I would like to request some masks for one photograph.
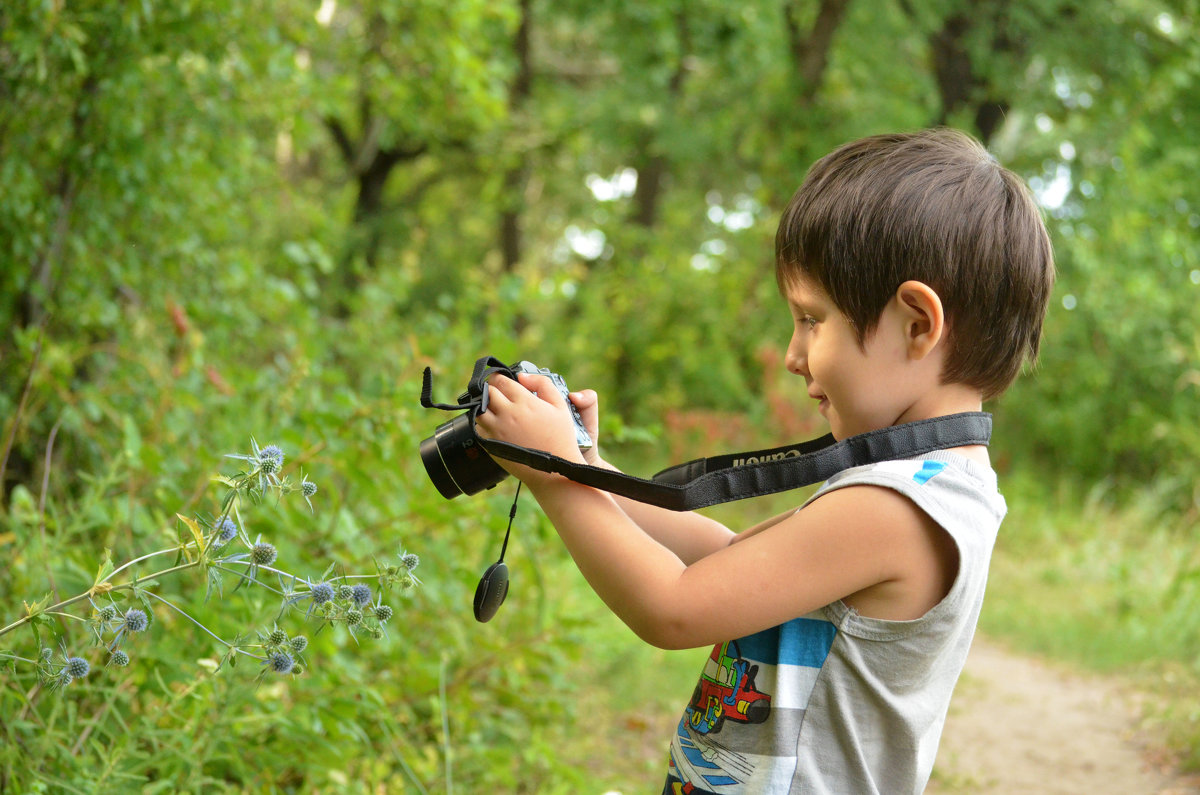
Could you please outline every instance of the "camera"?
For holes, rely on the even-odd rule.
[[[420,456],[430,479],[444,498],[451,499],[461,494],[471,495],[493,487],[508,475],[485,451],[474,429],[473,411],[468,411],[438,426],[433,434],[420,442]],[[569,391],[561,376],[527,361],[521,361],[509,368],[514,377],[521,372],[548,376],[554,386],[563,396],[574,420],[578,445],[581,450],[591,448],[593,443],[582,422],[580,415],[568,397]],[[466,409],[471,398],[469,391],[459,397],[458,404]]]

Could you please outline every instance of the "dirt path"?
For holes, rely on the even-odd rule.
[[[989,640],[977,637],[952,702],[932,781],[927,792],[931,795],[991,795],[1001,793],[1037,793],[1041,795],[1189,795],[1200,792],[1200,778],[1179,776],[1156,768],[1149,761],[1147,739],[1138,729],[1136,715],[1129,696],[1120,685],[1104,678],[1071,672],[1046,663],[1010,653]]]

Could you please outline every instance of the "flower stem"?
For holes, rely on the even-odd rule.
[[[34,615],[28,615],[21,618],[0,629],[0,637],[28,623],[38,615],[49,614],[56,614],[61,609],[90,598],[94,595],[90,589],[72,597],[50,606]],[[197,567],[200,561],[193,561],[155,572],[144,579],[151,579],[184,570]],[[125,590],[133,588],[133,583],[126,583],[119,585],[113,586],[111,590]],[[157,552],[138,559],[143,560],[163,552]],[[122,569],[131,564],[126,564]],[[175,550],[164,550],[168,552]]]
[[[216,635],[188,613],[168,600],[148,590],[146,594],[163,603],[189,620],[210,636],[228,648],[234,648],[233,645]]]

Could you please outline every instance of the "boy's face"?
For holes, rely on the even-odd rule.
[[[818,401],[818,410],[826,419],[835,438],[840,439],[896,424],[913,404],[916,396],[910,368],[905,366],[908,359],[902,324],[895,315],[894,300],[885,309],[875,330],[867,337],[865,346],[861,347],[848,320],[821,288],[809,280],[801,278],[787,289],[786,297],[794,322],[793,334],[784,360],[789,371],[804,378],[809,396]]]

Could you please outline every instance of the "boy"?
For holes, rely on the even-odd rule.
[[[969,446],[847,470],[833,477],[803,506],[737,534],[700,514],[668,512],[503,461],[533,492],[589,583],[613,611],[644,640],[666,649],[715,645],[673,738],[665,793],[920,793],[930,774],[953,687],[963,666],[981,605],[991,551],[1005,508],[985,446]],[[838,440],[888,426],[973,410],[1002,393],[1037,350],[1054,272],[1049,240],[1030,191],[970,137],[947,129],[874,137],[844,145],[815,164],[783,214],[776,237],[776,277],[795,326],[785,359],[787,370],[800,377]],[[496,377],[478,433],[583,461],[563,398],[539,376],[521,375],[520,383]],[[590,390],[570,396],[596,440],[597,398]],[[607,466],[593,447],[587,463]]]

